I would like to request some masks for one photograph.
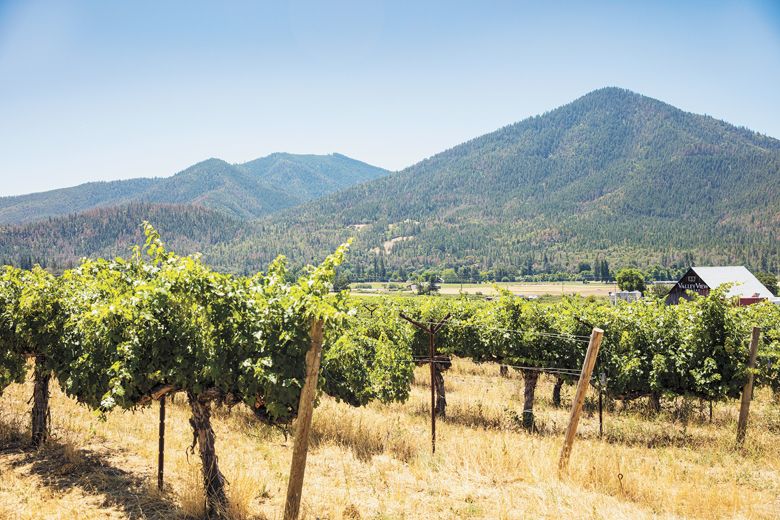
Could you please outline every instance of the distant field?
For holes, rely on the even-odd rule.
[[[494,295],[498,292],[494,289],[495,285],[508,290],[514,294],[528,296],[543,296],[547,295],[556,296],[577,294],[584,296],[607,297],[610,291],[618,290],[616,284],[611,283],[553,282],[526,283],[518,282],[501,282],[495,284],[490,283],[448,284],[441,284],[440,294],[447,295],[456,295],[460,293],[473,294]],[[414,294],[409,290],[398,291],[389,289],[393,284],[383,283],[361,283],[352,285],[352,292],[359,294]],[[406,284],[395,284],[397,287]]]

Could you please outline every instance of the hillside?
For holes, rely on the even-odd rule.
[[[278,153],[242,164],[230,164],[219,159],[209,159],[194,165],[170,177],[162,178],[89,183],[74,187],[20,196],[0,198],[0,224],[17,224],[54,216],[62,216],[98,208],[136,202],[171,204],[194,204],[221,211],[228,215],[241,218],[253,218],[271,213],[386,174],[386,170],[337,154],[321,156]]]
[[[780,227],[780,141],[705,116],[687,113],[659,101],[621,89],[605,87],[551,112],[516,123],[455,147],[390,176],[331,195],[312,208],[295,208],[261,221],[263,250],[284,251],[294,258],[314,259],[351,234],[358,237],[352,263],[358,269],[373,269],[373,258],[379,256],[388,273],[399,269],[406,271],[424,266],[452,266],[468,277],[476,270],[519,273],[576,269],[579,262],[606,256],[612,266],[635,262],[642,266],[680,267],[690,263],[744,263],[759,268],[777,270],[780,260],[777,231]]]
[[[662,279],[693,263],[703,264],[742,263],[754,268],[777,271],[780,266],[780,141],[705,116],[687,113],[665,103],[625,90],[605,87],[552,111],[514,124],[445,151],[404,170],[335,192],[358,179],[313,167],[296,176],[289,170],[307,163],[298,156],[278,155],[237,166],[202,163],[169,179],[167,184],[140,188],[143,200],[189,203],[197,197],[189,178],[211,182],[197,201],[236,217],[262,216],[240,226],[240,232],[220,234],[220,240],[201,240],[195,233],[189,246],[199,246],[209,263],[244,273],[266,264],[278,253],[285,253],[295,265],[320,259],[348,236],[357,236],[348,267],[356,279],[399,278],[428,267],[453,268],[462,279],[499,278],[563,271],[586,274],[605,258],[613,268],[633,263],[654,270]],[[269,215],[268,197],[245,201],[249,183],[258,177],[299,197],[295,202],[332,192],[311,205],[288,208]],[[0,235],[0,259],[18,261],[18,251],[28,248],[26,226],[9,228]],[[31,256],[43,256],[79,234],[63,236],[61,219],[37,225],[54,228],[46,240],[37,241]],[[169,217],[161,214],[155,224],[164,229]],[[349,159],[329,155],[336,166]],[[212,228],[234,229],[216,220]],[[204,176],[192,168],[202,168],[215,173]],[[97,253],[84,246],[80,254]],[[341,185],[330,179],[348,180]]]
[[[37,263],[57,271],[75,265],[79,258],[86,256],[100,256],[104,257],[127,256],[132,246],[143,242],[144,238],[140,223],[146,219],[153,223],[165,237],[167,243],[172,249],[187,254],[205,250],[213,245],[237,239],[241,236],[243,225],[241,221],[217,211],[193,205],[130,203],[125,205],[97,208],[81,213],[38,221],[18,226],[0,227],[0,264],[12,264],[29,267]]]

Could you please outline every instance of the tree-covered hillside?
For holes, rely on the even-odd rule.
[[[167,204],[194,204],[218,210],[235,217],[253,218],[301,203],[347,187],[385,175],[387,171],[339,154],[323,155],[298,155],[278,153],[242,164],[230,164],[219,159],[209,159],[194,165],[171,177],[162,178],[90,183],[74,187],[20,196],[0,198],[0,224],[15,224],[34,221],[53,216],[62,216],[97,208],[136,202],[145,202]]]
[[[167,230],[166,216],[146,218],[165,230],[167,236],[184,236],[203,251],[208,262],[236,272],[247,272],[267,263],[281,251],[296,265],[317,261],[351,235],[356,237],[347,268],[355,279],[400,279],[429,268],[446,269],[460,279],[499,278],[558,273],[604,278],[607,267],[633,265],[652,270],[656,277],[669,278],[691,264],[744,264],[757,270],[779,272],[780,260],[780,141],[705,116],[687,113],[659,101],[622,89],[605,87],[551,112],[513,124],[455,147],[398,172],[327,195],[313,204],[302,204],[234,227],[216,219],[212,228],[221,227],[218,240],[201,240],[197,234],[188,235],[186,224]],[[307,156],[276,155],[237,167],[222,163],[225,173],[192,176],[215,184],[205,191],[207,204],[242,218],[264,212],[243,201],[249,177],[268,179],[272,185],[309,198],[324,194],[318,187],[342,188],[322,177],[346,179],[321,165],[295,177],[287,173],[294,163],[300,172]],[[70,229],[71,235],[54,232],[38,242],[30,255],[63,254],[59,245],[82,235],[55,219],[36,228]],[[11,227],[0,235],[0,257],[18,261],[18,252],[28,247],[25,227]],[[188,201],[192,194],[172,183],[166,193],[180,203]],[[186,171],[173,178],[188,187]],[[337,165],[347,158],[328,156]],[[94,251],[82,247],[80,255]]]
[[[359,270],[372,269],[377,256],[387,272],[418,269],[422,266],[448,266],[467,272],[490,269],[518,273],[564,270],[576,271],[582,261],[592,264],[605,256],[613,266],[635,262],[644,267],[656,264],[679,267],[692,263],[740,263],[775,272],[780,264],[780,141],[704,116],[687,113],[659,101],[621,89],[605,87],[544,115],[524,120],[440,153],[401,172],[328,196],[313,207],[295,208],[261,221],[262,243],[269,250],[284,250],[296,259],[313,260],[348,235],[358,235],[352,263]],[[235,251],[251,248],[254,244],[230,244]]]
[[[140,223],[146,220],[158,223],[171,247],[188,254],[209,249],[212,245],[238,239],[243,232],[243,222],[218,211],[192,205],[130,203],[125,205],[100,208],[64,217],[51,218],[22,225],[0,228],[0,265],[11,264],[26,268],[39,264],[56,272],[76,265],[79,259],[86,256],[101,257],[127,256],[131,247],[143,240],[143,229]]]

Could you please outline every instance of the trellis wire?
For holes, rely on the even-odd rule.
[[[559,338],[579,340],[587,342],[590,338],[590,336],[584,335],[577,335],[561,333],[554,333],[541,331],[512,329],[471,324],[460,321],[454,321],[450,320],[445,326],[459,326],[463,327],[472,326],[482,329],[524,334],[526,333]],[[427,324],[432,324],[436,322],[420,321],[420,323]]]
[[[524,370],[535,371],[554,374],[558,374],[578,376],[582,372],[578,369],[573,369],[562,367],[540,367],[517,365],[513,365],[502,363],[499,361],[490,361],[502,366],[519,370]],[[427,356],[413,356],[413,360],[420,361],[430,362],[430,358]],[[434,362],[443,361],[434,358]]]
[[[461,327],[472,326],[485,330],[490,330],[520,334],[529,334],[548,337],[571,340],[586,343],[589,341],[589,336],[576,335],[529,330],[511,329],[478,325],[480,326],[468,324],[461,322],[454,322],[452,321],[445,324],[444,327],[456,325]],[[358,320],[368,323],[374,324],[375,321],[368,318],[358,318]],[[425,321],[419,321],[419,323],[429,325],[434,325],[439,322]]]

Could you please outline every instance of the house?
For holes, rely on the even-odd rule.
[[[619,291],[615,292],[610,292],[609,295],[610,302],[615,306],[619,300],[621,301],[632,302],[640,300],[642,297],[642,293],[639,291]]]
[[[694,292],[704,296],[708,295],[711,291],[724,284],[732,284],[727,293],[727,297],[739,297],[739,305],[749,305],[764,300],[776,300],[773,295],[745,266],[697,266],[689,269],[670,291],[666,299],[666,304],[677,304],[681,298],[689,300],[688,291]]]

